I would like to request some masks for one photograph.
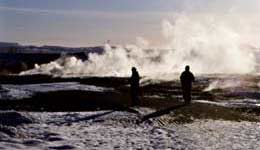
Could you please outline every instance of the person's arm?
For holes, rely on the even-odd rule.
[[[133,75],[133,82],[139,82],[140,78],[138,71],[137,73],[136,71]]]
[[[183,79],[183,72],[180,77],[180,81],[184,80]]]
[[[133,80],[133,75],[130,76],[132,77],[129,77],[128,81],[130,85],[132,84]]]

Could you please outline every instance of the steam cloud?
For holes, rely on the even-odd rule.
[[[105,52],[101,55],[95,54],[89,54],[89,59],[85,61],[72,57],[62,57],[55,61],[40,66],[36,64],[34,69],[19,73],[22,75],[27,74],[50,74],[56,76],[129,76],[131,67],[133,66],[137,67],[141,75],[156,78],[174,78],[173,74],[181,72],[185,65],[189,64],[192,71],[196,74],[220,73],[231,74],[236,74],[253,73],[255,70],[255,50],[258,46],[257,44],[258,34],[259,30],[256,29],[258,23],[252,18],[247,17],[246,20],[242,20],[241,16],[229,15],[197,15],[175,14],[172,21],[164,20],[162,23],[162,41],[164,42],[159,45],[153,45],[147,40],[141,37],[137,37],[137,45],[118,46],[114,48],[107,44],[104,47]]]
[[[217,89],[222,89],[231,88],[240,87],[242,84],[240,80],[221,80],[223,81],[219,80],[217,80],[212,82],[211,82],[208,87],[203,90],[204,91],[211,91]]]

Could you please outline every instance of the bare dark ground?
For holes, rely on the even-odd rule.
[[[103,92],[74,91],[59,91],[43,93],[36,93],[33,97],[20,100],[0,100],[0,110],[34,111],[47,111],[51,112],[70,111],[83,111],[106,110],[122,110],[131,111],[130,106],[129,91],[128,78],[104,77],[69,78],[54,78],[50,76],[43,75],[23,76],[17,76],[0,76],[0,84],[28,84],[45,83],[68,82],[78,82],[82,84],[114,88],[116,90]],[[195,119],[218,119],[238,121],[246,120],[249,121],[259,121],[260,112],[259,108],[230,108],[206,104],[196,103],[186,106],[182,106],[182,96],[180,84],[178,80],[150,83],[142,86],[141,91],[141,101],[140,106],[156,109],[155,113],[143,116],[143,121],[153,118],[161,117],[165,115],[168,116],[165,122],[177,122],[181,123],[186,122],[191,122]],[[204,100],[217,101],[233,99],[252,98],[259,99],[260,97],[258,93],[259,88],[256,84],[259,81],[260,77],[256,76],[231,76],[228,78],[239,78],[254,84],[248,84],[248,87],[244,86],[238,90],[230,89],[216,89],[209,92],[202,91],[212,82],[217,79],[215,76],[198,77],[192,92],[192,100]],[[244,91],[247,94],[243,94]]]

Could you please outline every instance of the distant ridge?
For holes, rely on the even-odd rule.
[[[3,74],[8,74],[19,73],[19,72],[34,68],[35,63],[36,64],[41,65],[41,64],[48,63],[57,59],[65,55],[70,56],[74,56],[78,58],[83,60],[87,60],[90,53],[102,54],[104,51],[104,46],[88,47],[80,47],[72,48],[74,47],[52,46],[46,46],[21,45],[18,43],[4,42],[0,42],[0,75]]]
[[[21,46],[19,44],[19,43],[5,42],[0,42],[0,48],[13,47]]]
[[[0,53],[56,53],[60,54],[61,53],[96,53],[100,54],[103,53],[104,49],[104,47],[103,46],[85,47],[73,47],[57,46],[45,45],[41,46],[27,45],[20,45],[19,43],[9,42],[0,42]]]

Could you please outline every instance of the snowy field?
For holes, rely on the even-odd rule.
[[[260,149],[260,123],[250,122],[244,121],[238,122],[215,120],[194,120],[194,122],[189,124],[172,124],[161,126],[158,122],[159,118],[148,120],[140,124],[137,123],[141,115],[154,111],[146,108],[139,108],[139,114],[121,111],[106,111],[84,112],[62,113],[24,113],[20,112],[21,116],[17,115],[16,117],[25,117],[31,119],[32,123],[19,125],[15,127],[11,124],[1,127],[3,132],[0,132],[0,149],[29,149],[33,150],[38,149],[112,149],[197,149],[256,149]],[[3,114],[9,112],[0,112]]]
[[[18,80],[22,82],[21,77],[12,77],[8,80],[3,80],[4,84],[1,84],[0,97],[0,107],[2,108],[0,112],[0,149],[13,150],[21,150],[25,149],[29,150],[76,149],[104,150],[115,149],[121,150],[130,149],[157,149],[162,150],[166,149],[209,150],[234,150],[249,149],[256,150],[260,149],[260,119],[259,115],[260,95],[259,91],[260,87],[259,80],[260,76],[237,76],[223,77],[219,76],[207,77],[198,77],[196,82],[194,83],[193,100],[190,106],[173,109],[168,112],[140,121],[146,116],[172,106],[182,104],[182,98],[180,84],[177,80],[160,82],[147,80],[142,83],[143,94],[141,107],[129,109],[126,107],[119,109],[115,108],[116,104],[110,106],[105,109],[100,109],[99,105],[106,101],[105,105],[115,102],[121,103],[127,106],[127,98],[128,90],[127,79],[113,78],[97,78],[75,79],[67,79],[61,82],[57,82],[55,78],[47,82],[32,76],[32,82],[24,78],[24,83],[14,84],[13,81]],[[96,97],[101,102],[93,105],[94,109],[90,109],[80,106],[93,102]],[[53,101],[56,107],[47,111],[49,106],[44,103],[46,100]],[[75,106],[72,108],[67,107],[60,102]],[[115,99],[119,99],[119,101],[112,101]],[[46,107],[47,110],[39,108]],[[30,103],[26,103],[28,99]]]

